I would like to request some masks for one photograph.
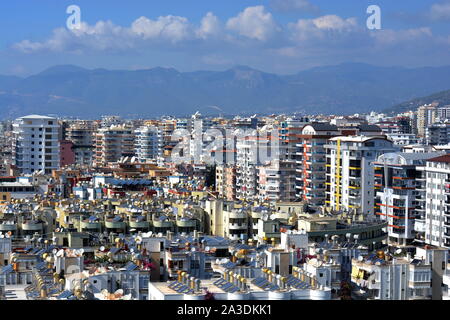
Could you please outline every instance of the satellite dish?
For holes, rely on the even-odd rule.
[[[103,246],[102,246],[99,248],[101,252],[104,252],[105,251],[105,247]]]
[[[397,254],[401,254],[402,253],[402,249],[400,248],[396,250],[395,253]]]
[[[56,228],[58,229],[55,229],[55,232],[60,232],[60,228]]]
[[[130,251],[132,253],[134,253],[135,249],[134,251],[134,248],[131,248]]]
[[[0,233],[0,238],[5,238],[5,235],[1,234]]]
[[[205,249],[205,251],[210,251],[210,247],[208,246],[206,246]]]
[[[64,251],[65,250],[61,249],[56,253],[56,257],[63,257],[64,255]]]
[[[52,251],[53,255],[56,255],[58,251],[57,249],[53,249]]]
[[[364,260],[363,256],[359,256],[358,259],[358,261],[362,262]]]
[[[79,255],[83,255],[84,251],[84,249],[82,248],[78,250]]]

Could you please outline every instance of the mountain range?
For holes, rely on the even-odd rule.
[[[413,99],[386,109],[384,112],[391,114],[396,114],[404,112],[411,110],[416,110],[420,106],[427,104],[437,103],[441,106],[445,106],[450,105],[450,90],[446,90],[423,97]]]
[[[239,66],[223,71],[208,71],[180,72],[172,68],[157,68],[133,71],[125,70],[87,69],[70,65],[55,66],[37,74],[28,77],[0,76],[0,119],[13,118],[29,114],[51,114],[87,118],[96,118],[102,115],[116,114],[128,117],[156,117],[164,115],[182,116],[191,114],[198,110],[204,114],[243,115],[277,113],[335,114],[340,115],[383,110],[418,97],[449,89],[450,85],[450,67],[427,67],[419,68],[383,67],[357,63],[347,63],[335,66],[316,67],[290,75],[279,75],[260,71],[244,66]]]

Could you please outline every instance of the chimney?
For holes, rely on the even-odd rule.
[[[351,243],[352,243],[352,238],[351,233],[347,233],[346,236],[348,242]]]
[[[276,278],[277,285],[281,288],[282,288],[282,283],[281,279],[282,277],[281,275],[277,275]]]
[[[332,236],[333,245],[337,245],[339,236],[335,235]]]
[[[198,292],[200,291],[201,284],[201,280],[200,279],[196,279],[195,282],[195,291]]]

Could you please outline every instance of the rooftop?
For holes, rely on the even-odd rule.
[[[435,162],[446,163],[450,163],[450,154],[445,154],[447,155],[444,155],[437,157],[426,160],[429,162]]]

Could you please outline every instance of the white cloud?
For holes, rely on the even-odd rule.
[[[375,33],[371,33],[378,43],[386,45],[390,45],[399,46],[397,45],[408,43],[414,46],[417,45],[417,41],[422,40],[433,40],[433,34],[431,29],[427,27],[422,27],[422,28],[399,30],[383,29]]]
[[[291,39],[298,41],[306,41],[312,39],[318,40],[332,37],[336,40],[339,35],[345,35],[356,32],[360,29],[355,18],[344,19],[335,15],[328,15],[312,19],[300,19],[295,23],[291,23],[287,26],[291,32]]]
[[[302,19],[284,26],[279,26],[270,12],[264,6],[247,7],[246,9],[222,23],[212,12],[208,12],[198,24],[194,24],[186,18],[172,15],[155,18],[140,17],[128,26],[121,26],[108,21],[100,21],[93,25],[82,23],[80,30],[70,30],[63,28],[55,29],[48,39],[41,41],[24,40],[13,45],[14,50],[26,53],[42,52],[79,53],[80,59],[89,59],[89,55],[80,55],[92,52],[106,55],[110,52],[117,51],[124,54],[136,52],[146,52],[142,49],[157,48],[162,53],[175,53],[177,57],[192,57],[192,61],[196,60],[199,66],[210,65],[252,64],[256,61],[273,65],[274,57],[281,57],[279,65],[292,63],[302,66],[302,62],[313,64],[337,61],[351,61],[355,58],[360,60],[369,59],[383,59],[388,61],[388,57],[397,57],[402,54],[428,60],[424,53],[417,53],[418,49],[425,48],[429,51],[448,52],[450,44],[450,37],[434,35],[431,28],[423,28],[396,30],[386,29],[370,31],[365,27],[365,21],[358,23],[357,19],[352,17],[347,18],[334,15],[326,15],[311,19]]]
[[[313,4],[308,0],[270,0],[270,6],[276,10],[282,12],[299,11],[315,13],[321,12],[320,11],[319,7]]]
[[[156,20],[152,20],[145,17],[140,17],[132,23],[131,30],[133,34],[140,36],[144,39],[165,39],[174,43],[188,39],[191,35],[190,29],[191,27],[187,18],[169,15],[169,16],[160,17]]]
[[[220,26],[220,22],[218,18],[211,12],[208,12],[205,17],[201,20],[201,25],[199,29],[198,28],[196,33],[198,37],[202,39],[206,39],[212,36],[218,35],[220,32],[221,27]]]
[[[449,0],[439,3],[433,4],[430,9],[429,15],[432,20],[439,21],[450,21],[450,1]]]
[[[240,13],[235,17],[229,19],[226,25],[228,29],[236,32],[240,35],[251,39],[255,39],[261,41],[265,41],[267,40],[280,30],[273,18],[272,14],[265,10],[264,6],[256,6],[254,7],[249,7]]]

